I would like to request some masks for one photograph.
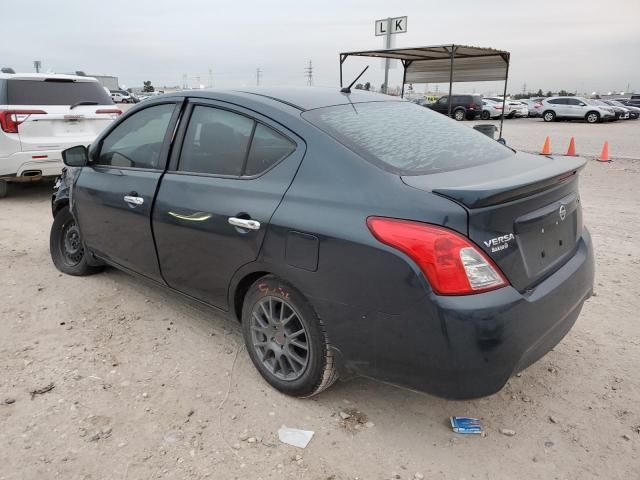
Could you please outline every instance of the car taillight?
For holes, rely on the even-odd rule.
[[[538,102],[534,103],[534,108],[537,108],[542,107],[542,102]]]
[[[97,114],[110,114],[121,115],[122,113],[123,112],[119,109],[115,108],[111,109],[99,109],[94,112]]]
[[[498,268],[486,255],[467,238],[449,229],[428,224],[413,221],[379,217],[368,217],[367,224],[373,235],[380,241],[405,253],[419,266],[437,295],[465,295],[483,292],[503,287],[509,284]]]
[[[46,114],[47,112],[40,110],[0,110],[0,128],[7,133],[18,133],[18,126],[34,114]]]
[[[474,103],[470,103],[469,107],[470,109],[474,109],[478,106]]]

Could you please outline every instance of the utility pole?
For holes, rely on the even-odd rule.
[[[33,63],[36,73],[39,73],[40,71],[41,65],[41,61],[37,60],[33,62]]]
[[[527,92],[527,86],[526,82],[523,84],[522,91],[523,96],[525,96]]]
[[[305,76],[307,79],[307,85],[312,87],[313,83],[313,73],[312,60],[309,60],[308,68],[307,66],[305,69]]]
[[[262,73],[260,68],[257,68],[256,71],[256,83],[258,87],[260,85],[260,81],[261,75]]]
[[[188,83],[187,79],[188,77],[186,73],[183,73],[182,78],[182,85],[183,89],[188,89]]]
[[[213,86],[213,75],[212,70],[213,69],[209,68],[209,81],[208,88],[212,88]]]
[[[385,39],[385,48],[387,49],[391,48],[391,18],[387,18],[387,25]],[[388,79],[390,64],[390,59],[386,57],[385,62],[384,88],[384,94],[387,94],[388,90]]]

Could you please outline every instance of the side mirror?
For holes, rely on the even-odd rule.
[[[586,104],[581,102],[579,105],[582,106],[586,106]]]
[[[73,167],[80,167],[88,165],[88,155],[87,148],[83,145],[79,145],[77,146],[71,147],[63,151],[62,152],[63,161],[66,166]]]

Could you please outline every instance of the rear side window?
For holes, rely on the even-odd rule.
[[[249,117],[218,108],[205,106],[195,106],[188,125],[179,161],[179,171],[230,176],[255,176],[267,170],[293,152],[297,145],[283,135]]]
[[[268,169],[289,155],[295,150],[296,146],[292,141],[268,127],[257,123],[247,161],[246,168],[243,175],[250,176],[256,175]]]
[[[511,150],[481,133],[458,123],[440,114],[408,102],[371,102],[322,108],[304,112],[303,117],[367,160],[385,169],[401,175],[417,175],[456,170],[491,163],[514,155]]]
[[[225,110],[211,107],[195,106],[189,122],[184,141],[180,159],[179,170],[189,172],[237,176],[241,174],[255,122],[248,117]]]
[[[100,105],[109,105],[113,104],[110,97],[98,82],[89,82],[50,80],[30,80],[8,79],[7,84],[7,99],[9,105],[73,105],[79,102],[95,102]]]
[[[93,164],[106,166],[155,169],[163,168],[160,157],[164,140],[175,106],[174,104],[163,104],[143,109],[127,118],[103,139],[99,157]]]

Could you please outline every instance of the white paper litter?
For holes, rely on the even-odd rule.
[[[308,444],[314,435],[314,431],[300,430],[301,429],[290,428],[284,425],[282,425],[278,431],[278,436],[280,441],[286,444],[294,446],[300,448],[305,448]]]

